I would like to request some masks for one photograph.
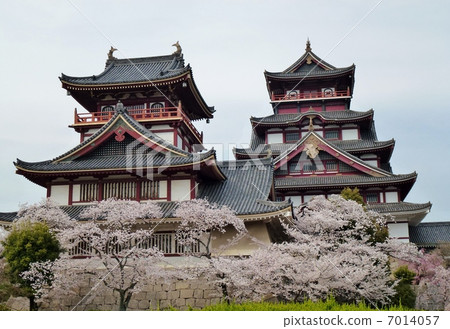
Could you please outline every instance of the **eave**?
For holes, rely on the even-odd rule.
[[[188,163],[172,165],[150,166],[123,167],[115,168],[103,168],[72,170],[34,170],[25,168],[15,163],[16,171],[17,174],[22,175],[32,182],[37,184],[43,187],[47,187],[47,183],[50,178],[57,177],[67,178],[69,179],[84,176],[102,176],[126,174],[132,174],[137,176],[145,176],[149,173],[155,173],[159,174],[173,172],[171,171],[196,173],[209,178],[212,179],[221,181],[226,180],[226,177],[220,169],[217,164],[215,153],[206,158]],[[198,171],[194,169],[198,167]]]

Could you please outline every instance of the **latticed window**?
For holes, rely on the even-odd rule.
[[[339,139],[339,132],[335,130],[326,130],[325,133],[325,139]]]
[[[316,171],[317,167],[316,167],[315,163],[304,163],[303,166],[303,172],[311,172]]]
[[[159,181],[142,181],[141,184],[141,193],[140,198],[143,200],[154,199],[158,199],[160,194],[160,185]]]
[[[138,104],[136,105],[132,105],[126,106],[124,107],[128,110],[136,110],[145,109],[146,107],[146,105],[144,104]]]
[[[369,203],[378,203],[379,201],[379,193],[373,192],[375,193],[367,193],[366,196],[366,202]]]
[[[291,161],[293,162],[289,163],[289,172],[300,172],[301,170],[300,163],[296,161]]]
[[[338,167],[337,161],[329,160],[325,162],[325,167],[327,171],[335,171],[339,168]]]
[[[164,104],[159,102],[160,103],[155,103],[151,104],[151,108],[154,109],[159,109],[164,107]]]
[[[108,106],[104,106],[101,110],[101,112],[113,112],[114,110],[114,106],[110,105]]]
[[[175,237],[173,233],[156,233],[147,239],[140,240],[136,245],[137,248],[146,249],[155,247],[165,254],[169,254],[173,253],[173,247],[174,239]]]
[[[286,135],[286,142],[292,142],[290,143],[298,141],[300,138],[300,133],[298,132],[287,132]]]
[[[80,192],[79,201],[82,202],[87,202],[96,201],[98,197],[98,184],[96,183],[86,183],[84,184],[80,184]]]
[[[199,253],[201,250],[201,246],[199,241],[197,241],[190,244],[192,245],[187,246],[179,244],[178,241],[175,240],[175,253],[181,254],[186,253]]]
[[[103,199],[113,198],[124,199],[136,199],[136,182],[129,182],[123,181],[125,182],[108,182],[103,184]]]

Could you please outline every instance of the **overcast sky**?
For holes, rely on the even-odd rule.
[[[228,149],[249,142],[251,130],[249,116],[264,116],[272,113],[262,72],[284,70],[304,53],[306,38],[310,38],[313,52],[334,66],[343,67],[356,63],[356,80],[351,109],[358,111],[375,110],[375,120],[379,140],[396,139],[396,145],[391,162],[395,174],[418,172],[418,180],[405,201],[421,203],[432,201],[433,207],[425,221],[450,220],[450,206],[448,186],[450,182],[449,155],[450,67],[448,63],[450,56],[449,18],[450,5],[449,1],[360,1],[356,0],[322,1],[97,1],[91,0],[41,1],[0,1],[1,88],[0,107],[3,118],[0,122],[0,212],[17,210],[20,203],[35,203],[45,196],[45,190],[16,174],[13,162],[17,158],[27,161],[49,160],[77,145],[80,136],[67,126],[73,123],[73,108],[82,108],[62,89],[58,78],[62,72],[74,76],[85,76],[102,73],[110,45],[120,50],[114,54],[118,58],[154,56],[170,54],[176,49],[170,46],[179,39],[187,63],[192,64],[195,81],[208,105],[214,105],[217,112],[210,124],[200,123],[196,126],[204,132],[207,146],[215,145],[220,159],[228,158]]]

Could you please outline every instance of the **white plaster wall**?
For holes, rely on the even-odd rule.
[[[156,135],[165,140],[173,145],[174,143],[173,132],[155,132]]]
[[[385,192],[386,197],[386,201],[384,202],[388,203],[399,202],[398,197],[398,193],[394,191],[395,192]]]
[[[304,201],[305,203],[310,201],[310,200],[316,196],[317,195],[305,195],[304,197]]]
[[[290,198],[292,202],[295,207],[299,206],[302,202],[301,196],[286,196],[286,200],[288,198]]]
[[[408,239],[401,239],[408,243],[409,241],[409,237],[408,223],[388,223],[389,236],[395,238],[408,238]]]
[[[80,201],[80,184],[75,184],[73,185],[72,196],[72,200],[73,202],[77,202]]]
[[[61,205],[68,205],[69,193],[69,185],[54,185],[51,188],[50,198],[58,204]]]
[[[216,238],[212,241],[211,245],[213,253],[219,250],[222,255],[250,255],[256,250],[260,248],[260,246],[248,237],[243,238],[236,244],[229,247],[225,250],[221,249],[228,244],[228,240],[233,238],[236,234],[236,230],[231,227],[227,227],[225,233],[215,234],[212,235]],[[255,222],[247,222],[245,225],[249,233],[249,236],[256,238],[260,242],[266,245],[270,245],[270,239],[267,227],[263,221],[259,221]]]
[[[171,183],[171,201],[179,201],[190,200],[191,193],[190,191],[191,185],[191,181],[187,179],[188,180],[172,180]]]
[[[163,180],[159,182],[159,197],[162,198],[167,198],[167,181]]]
[[[151,129],[152,133],[153,132],[156,130],[168,129],[172,129],[169,124],[164,124],[162,125],[153,125]]]
[[[270,133],[272,134],[268,134],[267,137],[268,144],[277,143],[283,143],[283,134],[281,133]]]
[[[358,130],[356,129],[343,129],[342,132],[342,139],[345,140],[353,140],[358,139]]]
[[[377,167],[378,167],[378,161],[376,160],[363,160],[368,164],[372,166]]]
[[[377,157],[376,154],[364,154],[359,157],[364,160],[365,159],[372,159]]]

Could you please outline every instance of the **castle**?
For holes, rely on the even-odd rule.
[[[415,204],[404,201],[417,179],[417,173],[394,174],[389,162],[395,145],[395,140],[378,141],[376,134],[373,109],[361,112],[350,109],[355,77],[355,65],[337,69],[313,53],[308,39],[304,54],[283,72],[264,72],[269,98],[273,113],[261,118],[250,117],[252,133],[250,148],[234,148],[235,161],[217,161],[215,150],[204,150],[203,135],[195,126],[194,121],[213,119],[215,109],[207,104],[194,82],[191,65],[186,65],[181,47],[176,43],[177,50],[171,55],[141,58],[119,59],[114,57],[115,49],[111,47],[104,71],[97,75],[74,77],[63,74],[60,78],[63,88],[84,108],[83,112],[74,111],[74,123],[70,126],[80,137],[80,144],[55,158],[39,162],[27,162],[18,159],[14,164],[18,174],[45,188],[49,197],[56,201],[71,217],[76,218],[84,208],[96,201],[110,198],[129,199],[141,202],[154,199],[161,205],[165,219],[160,228],[161,247],[166,254],[178,254],[173,235],[178,220],[172,215],[177,202],[198,198],[206,198],[211,202],[229,206],[244,220],[250,233],[267,243],[281,240],[282,222],[292,219],[293,207],[308,202],[313,196],[339,194],[344,187],[358,187],[370,210],[393,215],[388,225],[391,236],[408,241],[411,229],[415,230],[432,207],[430,203]],[[0,224],[9,225],[16,213],[0,213]],[[254,246],[243,240],[238,247],[240,253],[250,253]]]

